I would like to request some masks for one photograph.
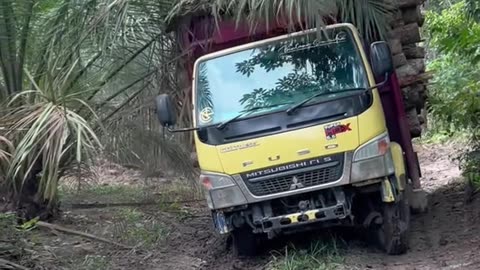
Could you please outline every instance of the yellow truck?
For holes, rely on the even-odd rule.
[[[399,115],[394,109],[400,106],[399,89],[388,44],[381,41],[366,46],[353,25],[344,23],[311,30],[257,37],[254,41],[245,38],[242,42],[216,42],[221,45],[196,54],[192,69],[192,93],[194,128],[176,130],[175,104],[167,94],[156,97],[157,112],[160,123],[171,131],[193,131],[198,160],[201,171],[200,179],[216,230],[222,234],[230,233],[233,237],[234,249],[238,255],[253,255],[257,250],[259,239],[306,230],[337,226],[358,226],[367,229],[389,255],[407,252],[410,210],[406,195],[412,178],[419,178],[418,163],[411,147],[410,136],[404,127],[404,115]],[[407,159],[412,165],[406,169]]]

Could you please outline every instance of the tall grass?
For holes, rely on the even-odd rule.
[[[340,252],[335,239],[333,239],[326,242],[318,241],[313,241],[307,249],[300,249],[293,246],[286,246],[283,252],[275,252],[272,256],[272,260],[269,265],[268,270],[306,270],[304,269],[326,270],[339,269],[342,265],[344,260]]]

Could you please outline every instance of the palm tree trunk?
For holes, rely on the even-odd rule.
[[[35,1],[33,0],[29,0],[27,5],[27,11],[26,15],[25,22],[22,28],[22,32],[20,38],[20,44],[18,54],[18,60],[16,72],[16,81],[17,87],[19,87],[18,91],[21,91],[23,84],[23,70],[25,61],[26,53],[26,49],[29,36],[30,29],[30,25],[33,14],[33,9]]]
[[[6,83],[9,94],[17,93],[19,89],[18,88],[16,77],[16,61],[17,63],[16,54],[15,44],[16,36],[16,26],[15,21],[12,17],[14,14],[12,3],[10,0],[2,0],[0,6],[1,4],[0,13],[0,20],[3,20],[0,23],[0,36],[6,37],[0,41],[0,56],[2,63],[2,69]]]
[[[42,172],[43,168],[41,159],[38,159],[35,163],[31,171],[22,185],[16,187],[17,193],[14,199],[17,214],[20,219],[27,221],[37,217],[43,220],[48,220],[58,215],[58,206],[55,202],[43,201],[39,195],[39,185],[38,174]]]

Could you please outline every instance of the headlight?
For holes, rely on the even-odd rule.
[[[389,148],[390,141],[389,137],[387,133],[381,134],[383,135],[378,136],[366,144],[357,149],[354,154],[353,161],[354,162],[371,158],[385,155],[388,152]]]
[[[208,205],[210,209],[219,209],[234,206],[248,204],[245,197],[240,189],[236,184],[232,177],[227,175],[219,174],[201,173],[200,180],[204,190]]]
[[[351,178],[351,183],[356,182],[383,177],[394,173],[394,166],[392,156],[389,147],[390,141],[387,133],[384,133],[357,149],[354,154],[352,165]]]

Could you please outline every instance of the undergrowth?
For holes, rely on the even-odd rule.
[[[109,269],[110,263],[107,257],[106,256],[96,255],[86,255],[79,269],[80,270],[105,270]]]
[[[318,241],[312,242],[308,248],[304,249],[298,248],[294,246],[286,246],[283,252],[275,252],[272,256],[272,260],[268,268],[270,270],[304,270],[308,269],[315,270],[328,270],[339,269],[345,260],[339,251],[336,240],[331,240],[326,242]]]
[[[23,251],[25,248],[25,244],[22,240],[25,236],[23,231],[17,229],[16,226],[17,224],[16,215],[12,213],[0,213],[0,258],[17,261],[22,261],[25,255]]]
[[[178,208],[178,202],[193,202],[197,200],[202,200],[201,194],[196,190],[187,185],[183,185],[175,182],[175,183],[166,184],[154,186],[138,185],[93,185],[85,186],[83,189],[79,190],[65,186],[60,186],[60,198],[65,203],[125,203],[158,203],[161,208],[165,210],[171,208]]]
[[[480,190],[480,140],[476,139],[471,147],[467,150],[462,153],[459,157],[460,165],[460,169],[462,170],[462,174],[468,182],[468,183],[472,185],[475,190],[476,191]]]
[[[451,132],[444,130],[438,130],[433,128],[429,128],[429,129],[423,132],[422,137],[414,139],[414,141],[420,144],[436,144],[455,143],[464,144],[468,143],[470,139],[470,135],[468,132],[460,130],[460,131]]]
[[[137,246],[152,248],[165,240],[169,233],[167,226],[154,218],[150,217],[135,209],[129,208],[123,208],[118,210],[118,214],[117,215],[118,219],[115,225],[115,236],[125,242]]]
[[[103,203],[124,202],[135,202],[144,201],[147,196],[146,190],[138,186],[116,185],[92,185],[79,190],[74,188],[64,187],[60,186],[60,192],[59,190],[60,198],[63,202],[99,202]]]
[[[478,189],[480,185],[480,60],[480,21],[468,15],[471,7],[466,1],[455,1],[446,6],[444,10],[427,12],[425,27],[428,42],[427,46],[431,57],[427,69],[435,75],[429,86],[429,113],[433,121],[429,121],[433,125],[431,138],[443,140],[454,138],[456,134],[465,134],[464,146],[458,158],[460,162],[460,168],[468,182]]]

